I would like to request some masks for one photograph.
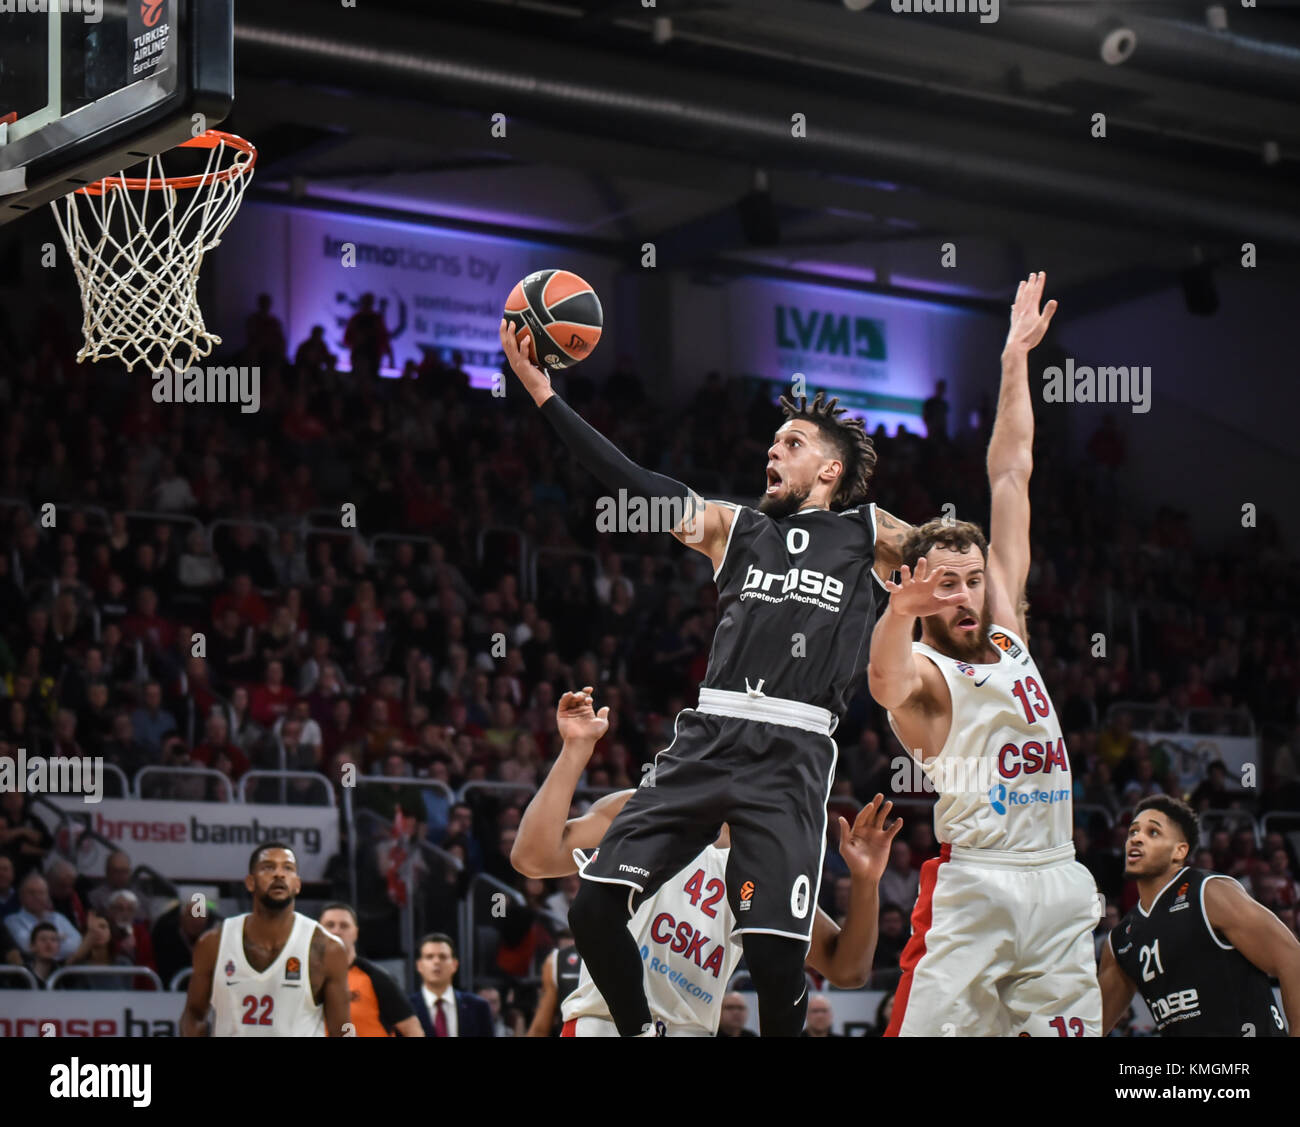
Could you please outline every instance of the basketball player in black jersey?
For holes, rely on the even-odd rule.
[[[1300,942],[1273,913],[1252,899],[1234,878],[1186,866],[1185,861],[1199,838],[1198,817],[1186,803],[1168,796],[1154,795],[1140,801],[1129,830],[1125,875],[1138,883],[1140,902],[1108,936],[1102,951],[1099,979],[1103,998],[1103,1030],[1108,1033],[1127,1010],[1135,991],[1140,991],[1155,1021],[1158,1034],[1165,1037],[1286,1037],[1286,1029],[1269,980],[1278,979],[1291,1037],[1300,1036]]]
[[[832,401],[781,400],[785,416],[768,452],[767,487],[756,508],[703,499],[679,482],[636,466],[554,394],[548,376],[530,361],[530,336],[501,321],[500,338],[510,366],[573,453],[607,488],[650,499],[655,511],[679,511],[671,534],[711,559],[719,594],[717,627],[698,707],[678,714],[674,739],[583,867],[584,882],[568,917],[578,948],[622,1036],[654,1035],[640,956],[627,924],[636,894],[649,895],[715,838],[723,821],[733,836],[726,882],[758,1002],[763,1035],[799,1036],[807,1002],[804,973],[826,842],[826,804],[838,752],[831,735],[845,706],[846,691],[865,667],[867,640],[876,613],[873,578],[882,583],[899,564],[898,548],[909,526],[863,503],[876,458],[860,420],[850,419]]]

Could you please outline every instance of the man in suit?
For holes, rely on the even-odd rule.
[[[453,989],[452,981],[459,967],[452,938],[440,932],[424,936],[418,947],[417,971],[422,981],[422,987],[410,995],[409,999],[427,1037],[493,1037],[494,1033],[490,1006],[486,1001],[472,994]]]

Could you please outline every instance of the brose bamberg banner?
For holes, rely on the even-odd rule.
[[[331,807],[107,799],[91,807],[63,798],[58,805],[78,821],[129,853],[134,864],[145,864],[175,879],[237,880],[246,875],[249,855],[256,845],[271,841],[282,841],[294,849],[303,881],[323,880],[328,862],[339,850],[338,810]]]

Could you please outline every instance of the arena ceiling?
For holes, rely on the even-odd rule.
[[[1001,0],[998,18],[893,13],[887,0],[854,12],[841,0],[606,0],[360,0],[355,9],[309,0],[279,0],[236,11],[237,108],[228,125],[260,148],[257,196],[439,219],[483,230],[533,230],[560,244],[612,250],[634,264],[644,242],[655,242],[660,267],[686,267],[705,277],[752,269],[839,274],[877,288],[929,292],[957,301],[1000,302],[1013,279],[1044,265],[1076,309],[1102,306],[1165,286],[1197,264],[1239,263],[1243,241],[1255,242],[1263,261],[1300,261],[1300,10],[1295,3],[1260,0],[1256,9],[1194,1]],[[1133,35],[1133,53],[1118,66],[1102,61],[1102,45]],[[956,244],[959,271],[941,266],[939,246]],[[491,114],[506,114],[506,139],[492,136]],[[804,114],[806,137],[792,136],[793,114]],[[1094,114],[1106,115],[1106,138],[1094,137]]]

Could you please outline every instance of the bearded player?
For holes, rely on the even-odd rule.
[[[347,953],[343,942],[294,908],[301,886],[295,855],[290,847],[274,842],[260,846],[251,854],[245,886],[253,898],[253,912],[227,919],[220,930],[207,931],[195,944],[193,971],[181,1023],[181,1036],[206,1036],[209,1008],[213,1011],[212,1036],[344,1036],[350,1016]]]
[[[904,525],[863,502],[877,457],[861,423],[819,393],[813,402],[780,400],[786,417],[768,450],[767,487],[756,508],[703,499],[682,483],[634,464],[562,401],[529,357],[530,339],[503,321],[499,335],[510,366],[570,450],[608,489],[652,500],[652,512],[673,514],[665,530],[709,558],[718,590],[718,623],[697,707],[678,714],[673,744],[656,757],[652,786],[643,785],[626,801],[581,873],[584,882],[568,913],[578,949],[623,1036],[655,1036],[639,950],[629,930],[629,891],[649,896],[715,840],[724,822],[732,833],[725,883],[759,1004],[760,1030],[767,1036],[799,1036],[807,1003],[804,966],[813,927],[826,841],[826,806],[839,750],[831,738],[852,683],[860,675],[875,609],[874,586],[896,567]]]
[[[992,498],[990,541],[973,523],[933,520],[907,536],[900,584],[889,583],[890,601],[873,634],[868,674],[871,694],[887,711],[894,731],[936,787],[935,828],[941,856],[925,863],[888,1036],[1100,1035],[1101,1006],[1091,934],[1099,915],[1094,879],[1074,858],[1070,770],[1060,723],[1027,647],[1024,590],[1030,559],[1028,486],[1032,467],[1033,414],[1028,379],[1028,353],[1041,340],[1056,309],[1055,300],[1039,311],[1045,277],[1038,273],[1020,285],[1003,354],[1001,392],[987,459]],[[918,617],[921,641],[913,641]]]
[[[1106,937],[1099,973],[1103,1002],[1103,1029],[1108,1033],[1130,1005],[1134,993],[1140,990],[1161,1037],[1284,1037],[1287,1031],[1269,979],[1278,978],[1292,1037],[1300,1036],[1300,943],[1276,915],[1250,897],[1236,880],[1226,875],[1186,866],[1187,857],[1199,840],[1199,818],[1186,802],[1164,795],[1152,795],[1139,802],[1129,829],[1124,876],[1137,882],[1140,901]]]
[[[628,926],[643,963],[652,1017],[665,1036],[717,1036],[724,993],[742,951],[732,935],[739,924],[730,908],[725,883],[730,836],[726,824],[717,838],[649,897],[635,898]],[[583,851],[595,852],[612,821],[636,790],[625,790],[600,798],[583,817],[566,820],[577,783],[608,723],[608,707],[594,713],[589,686],[580,693],[565,693],[557,706],[557,726],[564,743],[559,756],[522,818],[511,857],[512,865],[527,877],[548,878],[571,874],[589,861]],[[816,907],[807,965],[841,989],[857,989],[868,980],[876,945],[879,883],[902,819],[886,824],[892,805],[879,795],[858,814],[852,827],[840,817],[840,851],[851,876],[850,903],[843,930],[821,909]],[[587,969],[571,948],[557,952],[554,967],[547,963],[535,1032],[544,1036],[549,1014],[559,1007],[563,1021],[562,1036],[619,1036],[609,1009]],[[747,903],[754,890],[741,887],[740,903]]]

